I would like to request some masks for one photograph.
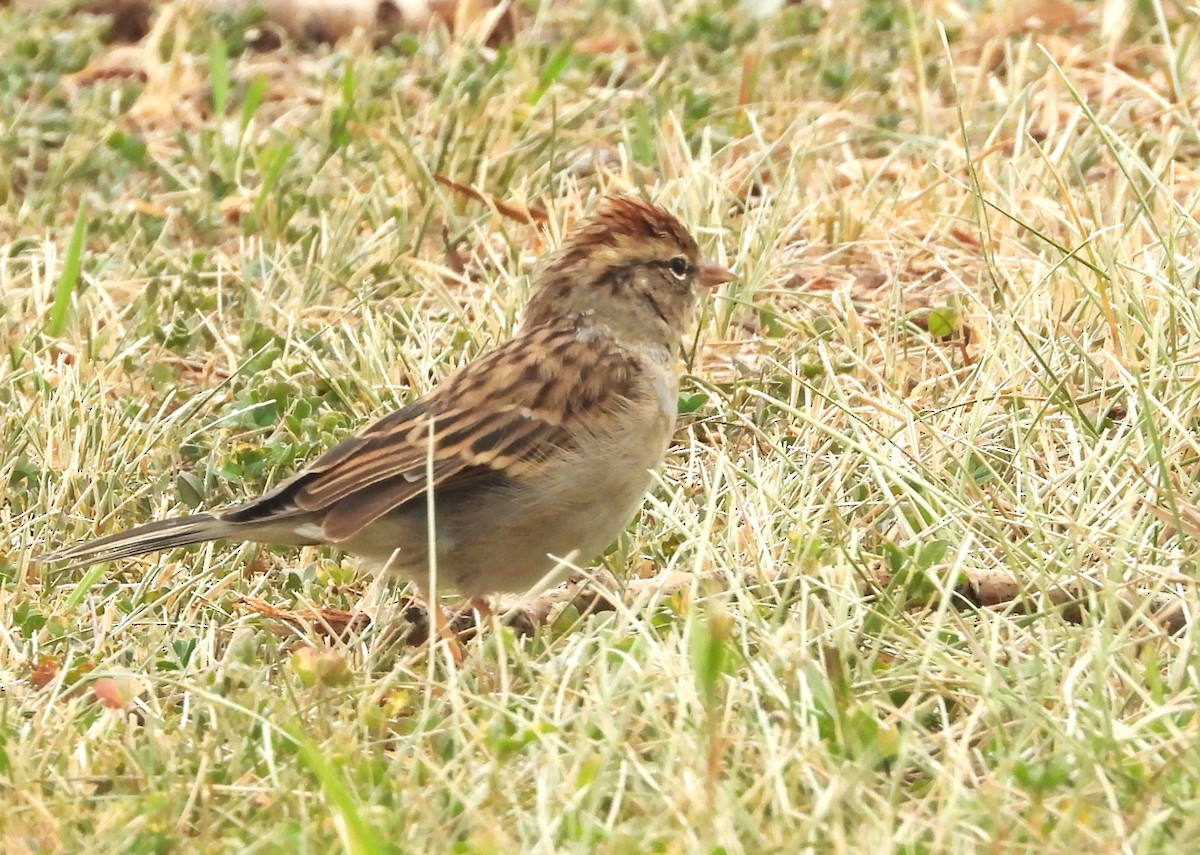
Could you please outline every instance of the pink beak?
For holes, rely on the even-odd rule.
[[[713,262],[705,261],[700,265],[698,278],[699,284],[703,287],[711,289],[735,279],[734,273],[726,268]]]

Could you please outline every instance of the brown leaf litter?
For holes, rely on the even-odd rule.
[[[470,38],[491,46],[512,39],[518,27],[517,8],[510,0],[335,0],[201,0],[201,7],[206,11],[238,16],[260,15],[257,21],[258,37],[252,40],[253,45],[266,50],[278,47],[285,39],[300,44],[331,44],[355,37],[364,38],[374,45],[386,44],[399,34],[424,32],[434,27],[446,28],[453,35]],[[76,11],[110,18],[107,41],[123,44],[138,42],[152,32],[154,16],[173,4],[165,0],[92,0],[77,6]],[[16,6],[32,7],[33,0],[16,0]]]
[[[621,603],[631,607],[646,599],[685,595],[695,587],[724,589],[741,584],[771,586],[791,581],[792,568],[786,566],[776,574],[760,574],[760,579],[733,579],[725,570],[699,574],[673,570],[645,577],[628,578],[622,583],[606,571],[585,575],[577,573],[560,585],[529,599],[508,598],[500,611],[503,620],[521,635],[533,635],[539,628],[554,625],[567,608],[573,608],[579,616],[616,610]],[[982,609],[1020,613],[1054,612],[1069,623],[1081,623],[1094,602],[1088,593],[1098,587],[1092,580],[1082,577],[1060,580],[1044,590],[1032,587],[998,568],[963,571],[955,579],[953,604],[960,610]],[[343,640],[367,627],[373,618],[365,612],[324,609],[284,610],[256,598],[243,598],[240,603],[253,612],[288,625],[271,629],[282,636],[301,628],[329,640]],[[1117,604],[1122,621],[1143,620],[1167,634],[1179,634],[1192,620],[1184,599],[1170,593],[1143,594],[1129,589],[1120,593]],[[412,647],[429,641],[428,607],[416,598],[406,598],[402,608],[403,627],[393,628],[395,638]],[[477,635],[477,615],[469,605],[450,615],[449,629],[463,642]],[[893,588],[893,576],[879,563],[860,584],[864,594],[884,594]],[[921,610],[936,606],[941,594],[933,583],[904,604],[907,610]],[[929,570],[931,581],[938,569]]]

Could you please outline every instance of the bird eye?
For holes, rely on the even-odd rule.
[[[680,279],[684,279],[687,275],[689,271],[689,266],[687,258],[681,255],[673,258],[669,261],[667,266],[673,275]]]

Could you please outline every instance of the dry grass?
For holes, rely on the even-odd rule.
[[[1117,604],[1168,593],[1196,606],[1194,541],[1148,510],[1154,483],[1166,508],[1192,496],[1197,448],[1200,19],[1178,3],[918,4],[864,2],[789,5],[757,25],[734,5],[562,3],[531,9],[515,42],[498,51],[436,36],[401,38],[394,47],[242,52],[244,26],[173,8],[142,46],[108,51],[90,19],[0,11],[0,344],[0,485],[0,796],[3,851],[470,852],[1166,852],[1200,835],[1196,627],[1172,637]],[[390,643],[379,620],[350,643],[331,646],[315,627],[282,638],[242,598],[298,609],[399,602],[334,554],[219,545],[67,574],[29,565],[32,550],[259,491],[368,418],[418,393],[507,334],[523,300],[528,265],[605,189],[642,187],[693,225],[706,248],[742,274],[708,309],[684,397],[690,412],[647,510],[603,562],[619,577],[687,572],[728,582],[630,598],[617,612],[574,620],[570,611],[532,640],[496,630],[473,644],[464,667]],[[961,610],[952,592],[963,574],[1002,572],[1037,591],[1080,576],[1098,583],[1077,625],[1053,611]],[[545,226],[519,224],[436,183],[435,174],[549,213]],[[870,595],[862,584],[883,568],[894,582]]]

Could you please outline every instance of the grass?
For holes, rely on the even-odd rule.
[[[1195,613],[1195,539],[1147,510],[1189,504],[1200,458],[1198,269],[1200,33],[1195,11],[1174,3],[1056,3],[1039,19],[1001,5],[906,3],[790,4],[758,23],[735,5],[582,3],[529,5],[516,41],[495,50],[439,35],[400,38],[390,47],[247,52],[245,25],[175,8],[137,54],[109,54],[94,18],[0,10],[0,448],[0,838],[5,852],[770,852],[1171,852],[1200,835],[1196,626],[1171,637],[1119,603],[1170,594]],[[220,544],[68,573],[29,564],[30,553],[156,517],[235,501],[267,487],[371,417],[418,394],[510,333],[524,299],[529,266],[604,189],[643,188],[691,224],[707,251],[741,275],[708,305],[685,383],[679,437],[645,511],[601,563],[622,578],[692,574],[683,591],[639,587],[616,612],[582,618],[569,612],[531,640],[500,630],[471,645],[464,666],[393,644],[374,626],[344,645],[270,621],[240,604],[253,596],[284,608],[353,608],[371,584],[336,553]],[[1042,592],[1065,580],[1092,579],[1077,623],[1051,609],[963,608],[954,586],[991,573]],[[435,174],[550,214],[546,227],[519,224],[435,182]]]

